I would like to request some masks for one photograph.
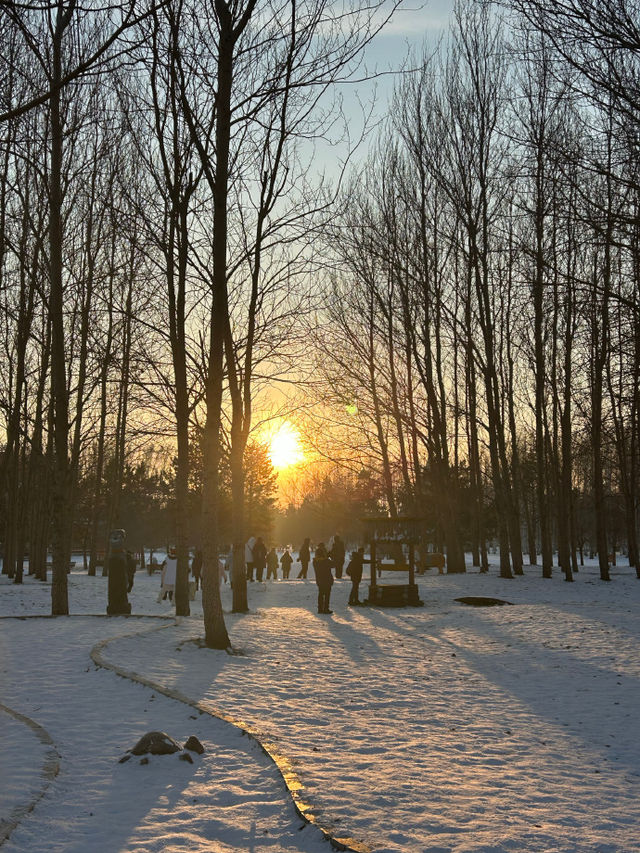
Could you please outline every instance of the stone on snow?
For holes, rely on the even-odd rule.
[[[152,731],[143,736],[130,751],[134,755],[144,755],[148,753],[155,755],[172,754],[181,750],[183,748],[174,739],[164,732],[156,731]]]
[[[204,748],[202,744],[196,736],[190,736],[186,742],[184,746],[184,750],[189,750],[195,752],[200,755],[204,753]]]

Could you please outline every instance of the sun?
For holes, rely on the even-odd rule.
[[[277,470],[282,470],[293,466],[304,460],[304,455],[300,442],[299,433],[291,424],[284,422],[272,431],[267,439],[268,447],[268,453],[272,466]]]

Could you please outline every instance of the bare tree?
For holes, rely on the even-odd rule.
[[[141,60],[148,72],[148,85],[142,85],[138,76],[124,80],[121,85],[121,102],[127,118],[131,143],[136,148],[136,160],[149,176],[144,193],[131,194],[130,201],[150,244],[152,257],[164,282],[166,298],[165,316],[172,363],[172,376],[162,376],[163,368],[156,362],[150,371],[166,388],[177,441],[175,489],[175,541],[178,559],[175,598],[177,615],[188,615],[189,536],[190,418],[195,403],[189,380],[189,345],[187,327],[190,309],[188,298],[189,273],[194,264],[191,232],[194,198],[202,173],[201,166],[193,159],[193,146],[182,114],[177,57],[179,53],[179,9],[170,4],[165,9],[156,11],[145,24],[145,46],[139,51]]]
[[[295,180],[306,182],[296,169],[295,138],[313,139],[325,131],[327,116],[321,112],[329,87],[351,73],[360,53],[377,29],[373,16],[381,5],[338,7],[327,0],[311,0],[303,4],[257,6],[255,0],[237,4],[218,0],[205,6],[201,26],[208,38],[199,40],[196,64],[186,48],[180,53],[183,109],[211,193],[213,206],[212,303],[208,373],[204,509],[208,534],[205,544],[205,632],[208,645],[229,644],[220,616],[216,583],[219,543],[216,523],[224,369],[231,401],[231,441],[234,505],[234,610],[247,609],[243,566],[244,526],[243,456],[251,424],[254,352],[264,292],[263,263],[266,245],[277,247],[303,233],[300,226],[318,206],[317,196],[298,195],[289,214],[281,213],[285,198],[296,199]],[[231,296],[248,268],[247,287],[237,304],[243,306],[243,356],[239,360]],[[202,102],[213,82],[215,111]],[[238,198],[240,217],[236,225],[232,215],[232,193]],[[255,210],[248,230],[246,214]],[[201,45],[208,45],[205,57]]]
[[[448,167],[433,172],[455,211],[464,232],[464,245],[475,302],[475,314],[483,344],[474,351],[483,376],[489,447],[500,544],[500,572],[502,577],[511,577],[510,544],[515,547],[512,528],[516,522],[508,469],[504,424],[500,406],[501,395],[498,370],[499,356],[495,314],[493,304],[491,259],[496,219],[504,203],[505,183],[501,167],[506,152],[497,132],[505,70],[500,36],[485,4],[457,7],[454,41],[447,64],[445,90],[440,99],[433,102],[440,115],[439,132],[448,153],[440,162],[448,161]],[[520,559],[516,547],[515,560],[517,566]]]
[[[549,292],[549,277],[551,244],[549,235],[553,233],[552,218],[554,167],[552,162],[557,148],[556,141],[557,114],[562,104],[563,92],[553,88],[550,48],[545,38],[525,33],[521,50],[524,55],[524,63],[521,75],[521,88],[524,95],[524,108],[514,110],[522,130],[523,159],[522,164],[523,177],[530,188],[523,192],[522,198],[533,227],[523,232],[524,250],[529,259],[527,263],[533,307],[535,399],[535,436],[537,515],[540,532],[543,577],[551,577],[553,563],[551,529],[552,500],[548,487],[548,473],[550,462],[547,457],[547,445],[545,430],[548,393],[548,364],[550,353],[549,302],[544,295]],[[528,234],[533,234],[533,243],[528,238]]]
[[[522,15],[533,28],[548,38],[558,55],[581,75],[582,91],[606,109],[610,98],[632,122],[637,123],[640,103],[640,90],[637,71],[640,54],[640,25],[638,20],[636,3],[630,0],[521,0],[510,0],[509,5]]]
[[[29,82],[29,88],[19,91],[9,84],[2,90],[1,101],[0,123],[9,122],[33,110],[47,105],[51,98],[59,95],[62,88],[90,73],[93,74],[118,62],[131,46],[123,37],[137,24],[146,17],[156,8],[156,4],[131,0],[103,4],[91,10],[80,8],[76,0],[61,0],[48,6],[37,3],[16,3],[11,0],[0,0],[0,9],[15,31],[19,32],[28,51],[32,52],[35,64],[23,78]],[[47,50],[45,44],[40,42],[44,34],[38,23],[42,14],[50,15],[52,20],[57,16],[69,15],[69,20],[78,13],[91,14],[95,25],[94,34],[99,37],[86,43],[80,53],[64,68],[60,67],[58,76],[52,75],[44,60]],[[12,61],[10,55],[3,53],[0,59],[0,79],[9,82],[12,78]]]

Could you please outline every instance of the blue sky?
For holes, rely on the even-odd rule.
[[[453,0],[427,0],[423,4],[418,0],[405,0],[400,9],[396,11],[392,20],[385,30],[386,36],[390,38],[400,37],[413,39],[430,31],[441,29],[446,26],[450,14],[453,7]]]
[[[428,0],[424,4],[418,0],[404,0],[401,6],[367,49],[364,59],[367,73],[377,72],[375,80],[359,80],[341,87],[346,112],[349,117],[352,140],[357,136],[362,125],[362,113],[357,101],[369,104],[375,97],[374,116],[380,120],[388,113],[388,105],[398,76],[394,73],[408,64],[409,57],[418,58],[422,55],[424,44],[435,46],[447,28],[455,0]],[[315,159],[316,165],[333,174],[344,146],[335,142],[326,149],[320,146]],[[367,144],[358,151],[356,162],[366,156]],[[363,69],[362,76],[367,76]]]

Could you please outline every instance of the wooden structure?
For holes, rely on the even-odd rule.
[[[424,529],[424,520],[419,518],[403,517],[373,517],[363,519],[366,541],[370,549],[370,580],[367,604],[377,606],[401,607],[406,606],[422,606],[423,602],[419,599],[419,590],[415,580],[415,547],[422,541]],[[403,572],[408,574],[408,582],[399,584],[379,583],[379,574],[383,571]],[[392,554],[393,562],[382,563],[382,555],[385,550]],[[405,561],[405,546],[407,553]]]

